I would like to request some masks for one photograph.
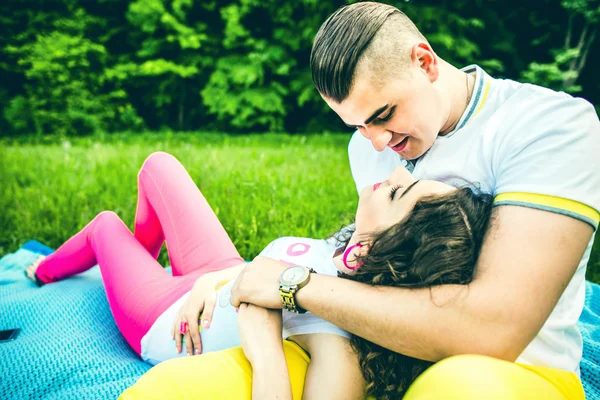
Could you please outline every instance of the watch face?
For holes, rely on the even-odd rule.
[[[296,267],[291,267],[284,271],[281,277],[282,283],[289,286],[296,285],[304,281],[307,277],[309,273],[305,267],[299,266],[294,266]]]

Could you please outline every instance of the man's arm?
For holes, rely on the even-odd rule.
[[[241,304],[239,308],[238,321],[238,329],[240,337],[240,343],[247,359],[252,367],[252,400],[283,399],[293,399],[289,374],[283,347],[281,334],[282,330],[282,311],[262,308],[251,304]]]
[[[428,289],[410,289],[372,286],[337,278],[312,274],[310,283],[297,292],[296,299],[300,306],[346,330],[389,349],[414,357],[435,361],[457,354],[476,353],[514,361],[537,334],[552,311],[577,268],[593,232],[592,227],[584,222],[564,215],[518,206],[497,206],[493,213],[491,224],[479,258],[474,281],[468,286],[446,285]],[[241,274],[233,290],[232,305],[244,301],[268,307],[281,306],[278,290],[278,274],[286,267],[276,262],[263,259],[260,264],[247,267]]]
[[[300,306],[349,331],[385,347],[410,356],[436,361],[455,354],[476,353],[514,361],[537,334],[552,311],[577,268],[593,232],[592,226],[568,216],[517,206],[500,206],[494,210],[492,221],[479,258],[474,281],[469,286],[445,285],[434,288],[414,290],[386,287],[374,287],[321,277],[313,277],[308,285],[297,293],[297,300]]]

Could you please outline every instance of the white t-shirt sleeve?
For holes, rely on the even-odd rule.
[[[514,109],[514,113],[521,112],[522,118],[510,118],[510,126],[499,126],[499,132],[505,132],[498,142],[493,159],[494,175],[496,179],[494,192],[496,205],[517,205],[541,209],[571,216],[586,222],[597,228],[600,208],[600,157],[596,154],[600,147],[600,124],[594,108],[585,100],[575,99],[568,95],[540,88],[515,94],[519,110]]]

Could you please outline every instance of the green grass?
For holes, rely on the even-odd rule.
[[[0,197],[0,227],[0,255],[15,250],[27,239],[35,238],[55,248],[80,229],[102,210],[114,210],[132,229],[137,197],[137,173],[145,158],[154,151],[166,151],[176,156],[186,168],[211,205],[243,257],[251,260],[273,239],[283,236],[325,237],[338,229],[355,210],[357,198],[347,160],[347,135],[313,136],[268,135],[234,136],[211,134],[186,134],[167,135],[147,134],[142,136],[121,135],[80,139],[73,139],[69,142],[51,138],[50,143],[0,142],[2,153],[0,161],[3,193]],[[163,264],[168,260],[163,250],[160,260]]]
[[[171,134],[144,133],[138,134],[105,135],[65,140],[58,138],[24,138],[0,141],[0,176],[3,192],[0,197],[0,255],[13,251],[29,239],[34,238],[55,248],[90,221],[101,210],[114,210],[132,229],[137,195],[137,172],[146,157],[154,151],[166,151],[176,156],[184,165],[215,211],[243,257],[250,260],[273,239],[282,236],[326,237],[347,222],[355,210],[357,198],[347,159],[348,134],[295,136],[279,134],[237,136],[205,133]],[[588,270],[588,279],[600,283],[600,251],[597,239]],[[162,251],[159,261],[167,264],[166,251]]]

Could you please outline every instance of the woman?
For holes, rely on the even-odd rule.
[[[386,394],[402,392],[427,364],[415,360],[389,357],[394,371],[400,371],[403,376],[394,375],[393,388],[374,371],[372,350],[360,351],[364,341],[353,338],[354,347],[360,353],[362,370],[349,342],[350,334],[311,314],[285,313],[269,311],[246,305],[240,307],[239,320],[229,301],[235,277],[245,265],[212,210],[183,167],[174,157],[164,153],[155,153],[146,160],[139,174],[139,192],[134,236],[113,212],[103,212],[50,256],[39,260],[27,269],[27,275],[41,285],[61,280],[99,264],[111,309],[118,327],[129,344],[143,359],[153,364],[172,358],[232,348],[241,344],[254,372],[253,395],[261,398],[263,393],[275,392],[288,397],[302,392],[303,382],[305,396],[319,398],[363,398],[363,377],[367,380],[369,393]],[[413,181],[405,170],[397,169],[388,180],[362,191],[356,217],[356,230],[349,233],[347,242],[284,237],[273,242],[260,254],[293,265],[318,266],[318,273],[329,275],[358,273],[353,279],[379,284],[407,286],[429,286],[446,283],[469,283],[491,209],[490,196],[474,194],[470,189],[459,189],[434,181]],[[305,374],[288,375],[283,353],[284,347],[295,354],[295,363],[307,363],[307,351],[312,360]],[[265,348],[255,345],[274,332],[280,337],[270,353],[271,358],[267,367],[261,369]],[[174,276],[168,275],[156,261],[161,247],[166,239]],[[274,373],[281,378],[268,383],[264,378]],[[198,332],[198,315],[202,314],[202,339]],[[187,352],[181,353],[182,337],[185,341]],[[445,268],[449,260],[455,261],[452,268]],[[274,329],[261,330],[265,323]],[[409,364],[411,373],[402,373]],[[384,370],[390,367],[390,361],[386,361]],[[386,274],[393,278],[384,282]]]

